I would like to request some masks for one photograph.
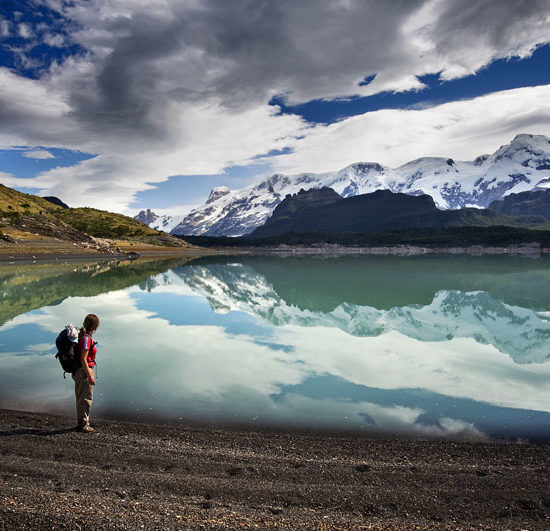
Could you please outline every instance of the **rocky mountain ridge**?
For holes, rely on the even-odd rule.
[[[517,216],[542,216],[550,220],[550,189],[543,189],[524,192],[508,195],[501,199],[491,203],[490,208],[508,215]]]
[[[288,196],[275,208],[271,217],[262,225],[246,236],[246,238],[267,238],[292,233],[352,234],[380,232],[391,230],[483,226],[497,225],[506,226],[522,226],[539,228],[548,224],[548,220],[540,215],[512,216],[489,209],[465,208],[454,210],[438,210],[432,197],[424,194],[412,195],[382,190],[346,198],[340,196],[330,188],[320,189],[302,190],[297,194]]]
[[[181,223],[185,216],[159,215],[149,209],[147,209],[139,212],[134,218],[136,220],[144,224],[153,229],[169,233],[171,233],[174,228]]]
[[[264,223],[287,194],[293,194],[302,189],[330,187],[343,197],[349,197],[382,189],[414,195],[425,194],[430,195],[439,209],[455,209],[467,207],[487,207],[492,202],[509,194],[550,188],[550,138],[543,135],[520,134],[492,154],[484,154],[471,161],[457,161],[443,157],[425,157],[414,160],[396,168],[387,167],[375,162],[362,162],[353,164],[339,171],[319,174],[305,173],[294,175],[275,174],[259,183],[251,185],[241,190],[227,192],[214,198],[212,194],[206,203],[190,212],[182,221],[170,230],[174,234],[221,236],[237,236],[249,233]]]

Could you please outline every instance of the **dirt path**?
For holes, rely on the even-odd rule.
[[[550,445],[491,444],[441,441],[418,441],[320,434],[271,432],[172,425],[154,425],[98,420],[94,434],[81,434],[71,430],[72,420],[62,417],[0,410],[0,529],[169,529],[182,528],[387,529],[550,529]]]

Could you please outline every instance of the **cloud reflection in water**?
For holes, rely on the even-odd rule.
[[[438,291],[430,304],[381,309],[344,302],[329,311],[315,311],[285,302],[267,278],[243,263],[183,266],[151,277],[145,283],[91,297],[69,297],[59,304],[17,316],[0,328],[1,353],[0,366],[3,382],[0,394],[1,406],[43,410],[72,411],[72,384],[62,380],[57,362],[39,350],[69,320],[76,320],[90,311],[100,315],[99,376],[94,413],[143,417],[152,415],[286,426],[376,430],[439,435],[449,434],[479,438],[486,433],[511,437],[550,436],[550,390],[547,385],[550,369],[542,341],[550,328],[545,316],[532,310],[508,305],[482,292]],[[13,346],[31,329],[37,341],[19,352]],[[509,420],[508,429],[496,426]]]

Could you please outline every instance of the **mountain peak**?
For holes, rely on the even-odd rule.
[[[313,188],[309,190],[300,189],[298,193],[294,194],[287,194],[284,200],[275,208],[271,217],[266,220],[266,225],[294,215],[303,210],[333,203],[338,200],[342,200],[341,196],[331,188],[327,187],[321,188]]]
[[[214,188],[213,188],[210,193],[209,197],[206,203],[211,203],[226,195],[230,193],[230,189],[228,187],[224,186],[219,186]]]
[[[383,189],[415,196],[426,194],[432,197],[437,207],[441,209],[457,209],[465,207],[486,207],[493,201],[501,198],[506,194],[550,187],[550,140],[547,136],[522,133],[515,136],[510,143],[502,146],[492,154],[481,155],[474,160],[467,161],[435,156],[417,158],[395,168],[372,162],[357,162],[337,171],[321,173],[302,173],[290,175],[276,173],[242,189],[225,193],[222,201],[211,199],[207,203],[191,211],[180,224],[173,229],[174,234],[199,234],[211,236],[238,236],[249,233],[264,223],[288,194],[297,194],[300,189],[318,189],[329,186],[343,198],[347,198],[370,193]]]
[[[263,226],[257,228],[248,236],[254,239],[278,236],[288,233],[355,234],[409,228],[443,227],[461,223],[465,225],[476,223],[477,212],[461,212],[458,221],[454,212],[438,210],[432,198],[427,195],[412,196],[408,194],[393,192],[389,190],[378,190],[371,193],[342,198],[330,188],[321,188],[288,195],[275,209],[272,215]]]
[[[159,216],[155,213],[149,209],[146,210],[142,210],[133,218],[140,222],[145,224],[148,225],[152,223],[157,220]]]
[[[348,169],[354,169],[361,172],[365,173],[371,171],[377,172],[379,173],[383,173],[385,169],[382,165],[376,162],[358,162],[351,165],[344,169],[344,171]]]
[[[515,136],[509,145],[521,145],[537,143],[541,142],[546,144],[550,143],[550,140],[544,135],[537,135],[524,133],[520,133]]]
[[[542,164],[548,164],[550,156],[550,141],[547,136],[541,135],[526,134],[522,133],[515,136],[513,140],[509,144],[501,146],[494,154],[494,158],[495,162],[501,161],[507,159],[514,159],[518,161],[525,167],[536,167]]]

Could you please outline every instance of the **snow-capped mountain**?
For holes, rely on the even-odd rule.
[[[149,209],[140,211],[140,212],[133,218],[152,228],[166,232],[171,234],[175,227],[182,223],[186,216],[159,215]],[[213,189],[212,190],[206,204],[209,204],[230,193],[230,189],[224,186],[220,186]],[[174,232],[175,235],[180,233]]]
[[[172,234],[205,235],[217,236],[224,235],[236,236],[248,233],[263,224],[286,195],[296,193],[301,189],[330,187],[344,197],[373,192],[381,188],[415,195],[424,193],[433,197],[437,206],[442,209],[454,209],[468,206],[487,207],[491,202],[508,194],[550,187],[550,139],[542,135],[521,134],[515,137],[511,143],[500,148],[491,155],[481,155],[473,161],[456,161],[446,158],[421,158],[407,163],[397,168],[391,168],[375,163],[356,163],[336,172],[317,174],[305,173],[291,176],[276,174],[258,183],[237,191],[224,190],[223,194],[213,192],[207,202],[202,206],[193,210],[172,230]]]
[[[155,222],[161,216],[159,216],[155,213],[149,209],[145,210],[143,210],[138,213],[134,218],[138,221],[147,225],[149,225]]]
[[[207,201],[206,200],[206,204],[212,203],[222,197],[230,193],[230,189],[224,186],[220,186],[213,189],[212,190]]]
[[[183,221],[184,216],[159,215],[149,209],[138,212],[139,213],[133,218],[147,225],[152,228],[166,232],[171,233],[173,229]]]
[[[473,161],[455,161],[448,158],[426,157],[417,159],[396,168],[392,168],[376,163],[355,163],[339,171],[319,174],[305,173],[294,175],[275,174],[259,183],[234,191],[222,186],[213,189],[205,204],[193,210],[185,216],[160,216],[149,210],[140,212],[135,218],[154,228],[180,235],[237,236],[251,232],[257,227],[264,224],[275,208],[288,194],[294,194],[303,189],[330,187],[342,196],[347,197],[373,192],[382,189],[414,195],[425,194],[432,196],[439,209],[455,209],[465,207],[488,207],[492,201],[500,199],[508,194],[550,188],[550,138],[543,135],[520,134],[515,137],[510,144],[504,145],[491,155],[481,155]]]

